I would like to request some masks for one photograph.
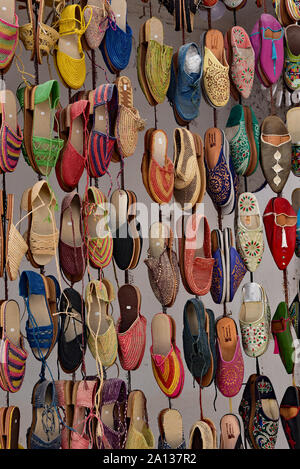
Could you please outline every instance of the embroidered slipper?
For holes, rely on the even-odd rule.
[[[226,268],[226,278],[227,282],[226,287],[226,302],[230,302],[233,301],[235,295],[247,271],[247,270],[239,254],[233,246],[233,237],[231,228],[225,228],[223,233],[224,243],[225,262]]]
[[[26,361],[28,354],[24,346],[23,337],[20,330],[20,311],[18,303],[13,300],[2,302],[0,312],[1,336],[1,348],[0,346],[1,356],[0,385],[4,391],[8,391],[14,393],[20,390],[24,379],[26,367]]]
[[[158,449],[164,450],[169,449],[186,449],[186,443],[184,438],[182,417],[179,411],[175,409],[164,409],[160,411],[158,418],[158,425],[160,433],[158,444]]]
[[[58,329],[58,318],[56,314],[56,307],[58,299],[60,296],[60,290],[56,280],[52,277],[47,277],[32,271],[23,271],[20,278],[19,287],[19,292],[26,302],[26,306],[28,315],[28,319],[26,323],[26,336],[34,356],[38,360],[47,359],[55,345],[57,339]]]
[[[169,315],[162,313],[158,313],[153,317],[151,325],[152,345],[150,349],[153,374],[161,390],[167,397],[174,398],[178,397],[182,391],[184,383],[184,370],[180,352],[176,345],[176,328],[175,321]]]
[[[15,12],[15,0],[11,0],[8,2],[2,0],[0,6],[1,13],[0,22],[0,48],[1,52],[0,57],[0,68],[5,74],[11,66],[13,60],[18,42],[19,30],[18,17]]]
[[[298,24],[293,24],[285,28],[285,43],[284,66],[284,80],[289,90],[293,91],[299,89],[300,85],[300,51],[299,46],[300,32],[300,28]]]
[[[224,37],[224,44],[228,62],[230,69],[231,89],[233,97],[238,101],[239,95],[246,100],[250,96],[252,89],[254,80],[255,62],[255,56],[250,39],[244,28],[236,26],[231,28]]]
[[[241,436],[241,426],[238,418],[233,414],[227,414],[222,417],[220,424],[220,428],[221,432],[220,439],[220,449],[224,450],[225,449],[244,449],[244,448]]]
[[[225,258],[225,254],[223,236],[222,231],[217,229],[212,231],[211,235],[212,249],[212,255],[215,260],[215,262],[212,274],[211,295],[214,302],[218,304],[222,304],[225,302],[226,294],[227,276]]]
[[[146,342],[146,327],[147,321],[145,317],[141,315],[140,311],[141,299],[141,295],[139,290],[136,286],[125,284],[118,291],[118,298],[120,309],[120,317],[116,325],[116,329],[118,338],[118,351],[120,363],[124,370],[135,370],[140,367],[144,354]]]
[[[143,392],[139,390],[130,391],[128,398],[127,411],[128,426],[127,437],[125,445],[125,449],[154,449],[155,445],[154,436],[149,426],[147,408],[147,401]]]
[[[64,197],[61,207],[60,227],[59,242],[58,246],[60,266],[65,276],[72,284],[81,281],[84,275],[86,266],[86,258],[87,250],[84,242],[82,214],[82,204],[81,199],[78,193],[74,192],[73,193]]]
[[[0,91],[0,113],[1,119],[0,138],[2,143],[0,150],[0,168],[1,172],[13,172],[17,165],[21,151],[21,146],[23,139],[23,135],[17,120],[17,111],[15,95],[11,90]]]
[[[72,402],[72,393],[74,384],[72,380],[62,380],[58,381],[55,381],[55,386],[58,403],[57,405],[63,410],[64,415],[63,424],[61,428],[61,449],[70,449],[71,431],[73,420],[74,408]]]
[[[229,67],[226,58],[223,35],[220,31],[212,29],[205,33],[203,40],[204,55],[203,72],[203,81],[202,81],[205,97],[210,105],[216,108],[222,107],[226,105],[229,99],[230,94],[230,90]]]
[[[56,44],[60,37],[58,32],[53,28],[47,24],[43,23],[44,11],[44,0],[39,0],[39,6],[37,22],[37,28],[35,38],[36,43],[35,46],[37,53],[37,59],[39,64],[42,64],[43,55],[48,57],[53,50]]]
[[[90,177],[98,178],[107,173],[108,169],[113,153],[116,140],[114,133],[115,124],[117,116],[118,100],[118,91],[116,86],[112,84],[101,85],[93,92],[93,122],[88,144],[88,164],[87,169]]]
[[[291,168],[294,175],[298,177],[300,176],[300,135],[298,123],[298,119],[300,118],[300,107],[295,107],[290,109],[289,109],[286,115],[286,124],[288,131],[291,136],[292,146],[292,164]]]
[[[107,205],[107,200],[104,194],[97,188],[92,186],[88,188],[83,201],[83,214],[84,234],[87,246],[89,261],[94,268],[102,269],[108,266],[111,261],[113,253],[113,241],[112,234],[109,227],[108,219],[109,215]]]
[[[88,129],[88,125],[90,113],[90,102],[87,100],[81,100],[69,105],[58,113],[60,137],[64,142],[64,146],[61,151],[55,167],[56,175],[60,187],[66,192],[72,192],[78,185],[87,162],[87,144],[89,136]]]
[[[57,396],[54,382],[45,380],[37,382],[33,389],[32,398],[32,422],[30,427],[27,432],[27,449],[60,449],[61,443],[61,435],[59,419],[56,408],[58,404]],[[47,415],[47,419],[45,419],[45,415]]]
[[[14,406],[9,406],[6,411],[5,415],[4,428],[4,438],[3,438],[5,446],[3,447],[6,449],[15,449],[13,450],[19,449],[19,440],[20,418],[20,411],[18,407]]]
[[[28,212],[28,228],[25,238],[29,247],[27,254],[29,260],[33,267],[37,268],[48,264],[52,259],[55,254],[58,245],[59,233],[56,226],[55,215],[56,199],[52,190],[47,181],[43,180],[37,182],[34,186],[23,193],[21,204],[22,209]]]
[[[112,209],[110,223],[113,236],[113,256],[118,267],[122,270],[127,270],[132,263],[135,253],[135,248],[134,239],[132,235],[131,227],[129,225],[129,216],[130,198],[128,192],[123,190],[116,190],[111,197],[111,201]]]

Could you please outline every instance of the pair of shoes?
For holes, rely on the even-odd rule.
[[[224,36],[224,44],[226,52],[226,56],[230,69],[231,93],[235,100],[238,100],[240,96],[245,99],[249,98],[251,93],[254,81],[255,59],[254,51],[251,44],[250,39],[245,29],[240,26],[233,26]]]
[[[190,432],[189,443],[189,449],[195,450],[210,449],[217,449],[217,444],[216,440],[217,436],[216,429],[212,421],[208,419],[203,419],[196,422],[192,427]]]
[[[127,408],[127,415],[128,427],[125,449],[154,449],[155,445],[155,439],[148,422],[147,401],[144,394],[140,389],[129,392]]]
[[[135,269],[138,264],[142,250],[143,242],[140,223],[136,220],[137,202],[136,194],[132,191],[128,190],[115,190],[111,197],[111,205],[110,224],[113,237],[113,253],[114,259],[118,267],[122,270],[128,270]]]
[[[185,288],[189,293],[199,296],[204,296],[210,291],[212,279],[212,274],[215,261],[211,253],[211,234],[207,219],[200,212],[196,212],[187,218],[186,223],[184,223],[184,217],[179,218],[178,223],[179,227],[178,232],[178,241],[179,263],[182,281]]]
[[[242,289],[242,302],[239,314],[239,321],[244,352],[251,357],[256,358],[264,354],[267,350],[269,344],[271,332],[270,328],[271,324],[271,313],[268,299],[264,289],[261,285],[253,282],[249,282],[244,285]]]
[[[107,67],[112,74],[116,74],[127,67],[130,59],[132,48],[132,31],[127,22],[127,0],[110,0],[108,28],[106,30],[105,35],[100,45],[100,50]]]
[[[233,246],[233,240],[231,228],[227,228],[223,231],[217,229],[212,231],[211,237],[212,245],[212,255],[215,260],[212,276],[211,295],[215,303],[220,304],[233,301],[236,292],[247,271],[241,257]]]
[[[54,400],[56,408],[58,406],[64,410],[64,421],[61,433],[61,440],[58,447],[59,449],[60,445],[62,449],[89,449],[93,447],[94,441],[94,437],[89,430],[91,421],[94,417],[95,397],[98,390],[99,383],[98,379],[92,378],[86,378],[85,380],[79,381],[56,381],[55,384],[51,383],[47,384],[53,386],[53,394],[47,395]]]
[[[221,432],[220,439],[220,450],[229,449],[233,450],[240,449],[244,449],[244,447],[241,435],[241,427],[240,422],[237,416],[233,414],[227,414],[222,417],[220,424],[220,428]]]
[[[220,108],[224,106],[228,103],[230,95],[230,89],[229,66],[226,57],[226,53],[224,47],[224,42],[223,35],[219,30],[211,29],[203,34],[203,74],[202,87],[204,92],[204,96],[207,100],[208,104],[215,108]]]
[[[80,294],[72,288],[67,288],[61,294],[59,310],[60,311],[59,320],[58,351],[58,360],[63,371],[68,374],[75,373],[82,363],[85,354],[87,343],[87,329],[85,319],[85,304]]]
[[[19,285],[19,293],[26,303],[28,318],[26,324],[26,336],[34,357],[43,362],[48,358],[56,343],[58,335],[58,325],[57,306],[60,295],[60,288],[56,279],[51,275],[46,277],[43,275],[33,271],[23,271],[20,278]]]
[[[54,119],[55,111],[58,105],[60,96],[59,83],[55,80],[51,80],[42,84],[31,87],[26,86],[18,89],[16,94],[24,114],[24,128],[23,132],[24,138],[22,145],[22,152],[26,161],[38,175],[49,176],[52,170],[55,166],[61,150],[64,144],[63,140],[59,138],[54,138],[53,134],[54,128]]]
[[[152,106],[162,103],[165,99],[169,87],[171,74],[171,65],[173,48],[164,44],[164,34],[162,22],[157,17],[152,17],[143,24],[140,29],[139,40],[139,44],[137,52],[137,69],[139,84],[149,104]]]
[[[253,29],[250,38],[255,54],[255,67],[256,73],[261,83],[266,87],[270,87],[278,81],[283,69],[284,61],[284,46],[283,39],[284,31],[280,24],[272,15],[264,13],[260,17]]]
[[[206,175],[204,163],[204,155],[203,142],[200,136],[192,133],[188,130],[184,128],[176,128],[174,131],[173,141],[174,139],[174,167],[175,171],[174,192],[174,199],[185,209],[189,209],[202,202],[206,188]]]
[[[235,172],[230,152],[229,144],[223,131],[217,128],[211,128],[206,131],[204,139],[204,144],[205,150],[204,155],[204,159],[206,171],[206,189],[208,194],[211,198],[216,209],[223,215],[231,214],[234,210],[236,204],[238,177]]]
[[[148,257],[144,261],[148,269],[149,282],[153,292],[157,299],[163,307],[171,307],[175,302],[179,290],[180,276],[177,257],[176,253],[173,249],[173,231],[166,225],[160,222],[156,222],[151,225],[149,232],[149,244]]]
[[[299,411],[300,405],[300,391],[299,387],[294,385],[288,387],[285,392],[280,405],[280,416],[283,429],[290,449],[300,449],[300,419]]]
[[[180,351],[176,345],[176,325],[174,319],[166,313],[158,313],[153,317],[151,325],[152,345],[150,349],[153,374],[159,387],[166,396],[170,398],[177,398],[181,393],[183,388],[185,377],[184,369]]]
[[[279,409],[274,390],[271,382],[268,377],[254,374],[249,377],[245,387],[239,409],[239,413],[243,422],[244,428],[245,438],[252,449],[274,449],[276,444],[279,425]]]
[[[224,316],[216,321],[217,356],[216,384],[222,395],[229,398],[236,396],[239,392],[242,386],[244,375],[244,364],[237,327],[235,321],[228,316]]]
[[[12,449],[16,450],[21,448],[18,443],[19,439],[20,419],[20,411],[18,407],[14,406],[7,407],[0,407],[0,449]]]
[[[171,69],[171,76],[170,83],[167,94],[168,99],[173,109],[176,122],[180,125],[185,126],[198,117],[201,99],[201,82],[203,66],[200,50],[194,42],[181,46],[177,52],[173,55]]]
[[[118,344],[117,335],[113,319],[109,312],[109,307],[115,298],[114,288],[111,282],[104,278],[101,280],[93,280],[89,282],[86,288],[85,300],[87,311],[87,325],[89,334],[88,335],[88,346],[93,356],[96,361],[97,367],[111,367],[117,358]]]
[[[291,155],[292,151],[291,136],[284,122],[276,115],[265,117],[261,127],[261,166],[265,177],[270,187],[276,194],[280,194],[285,186],[289,177],[291,170]]]
[[[58,405],[58,397],[55,386],[55,383],[47,380],[42,380],[37,382],[33,389],[32,398],[32,422],[30,427],[27,432],[27,449],[60,449],[61,445],[61,431],[57,407]],[[43,425],[39,423],[43,421]],[[47,420],[45,417],[47,414]]]
[[[236,236],[236,241],[237,249],[248,271],[255,272],[258,267],[261,263],[264,251],[263,222],[257,200],[254,194],[248,192],[240,194],[238,204],[238,212]]]
[[[23,135],[17,120],[17,111],[15,95],[8,89],[0,91],[0,113],[1,117],[0,140],[1,144],[0,151],[0,173],[12,172],[15,170],[18,163],[21,151],[21,147],[23,140]]]
[[[286,125],[288,132],[291,136],[292,150],[292,162],[291,169],[294,175],[298,177],[300,176],[300,134],[298,128],[298,120],[300,117],[300,107],[293,107],[287,112],[286,117]]]
[[[275,197],[269,201],[264,212],[263,219],[269,248],[279,270],[285,270],[288,266],[294,254],[296,245],[296,230],[297,216],[288,200],[281,197]]]
[[[158,424],[160,435],[158,441],[158,449],[162,450],[179,449],[186,449],[186,443],[184,437],[183,428],[182,417],[179,411],[175,409],[166,408],[160,411],[158,418]]]
[[[289,311],[288,306],[285,302],[280,302],[272,319],[271,328],[274,339],[275,345],[274,353],[279,354],[286,371],[288,374],[292,374],[294,369],[295,361],[295,356],[296,352],[295,350],[294,339],[292,335],[291,326],[291,320]]]
[[[201,300],[196,298],[192,298],[185,303],[183,318],[184,327],[183,330],[183,341],[184,355],[187,366],[193,377],[197,381],[201,387],[208,387],[214,381],[217,365],[215,334],[215,324],[214,313],[210,310],[205,308]]]
[[[18,303],[13,300],[10,300],[2,302],[0,310],[0,328],[1,332],[0,336],[1,342],[0,379],[0,387],[5,391],[14,393],[20,390],[24,379],[26,367],[26,361],[28,354],[24,346],[24,342],[20,327],[20,311]]]
[[[118,298],[120,310],[120,316],[117,322],[116,327],[118,342],[118,352],[120,363],[123,369],[128,371],[138,369],[140,366],[144,356],[146,341],[146,333],[147,319],[140,313],[141,305],[141,294],[139,288],[133,285],[126,284],[118,289]]]
[[[238,104],[232,108],[226,125],[225,135],[230,147],[230,153],[236,174],[247,176],[254,174],[259,164],[260,144],[260,127],[253,111],[251,107],[245,106]]]
[[[168,203],[170,202],[173,195],[174,185],[174,165],[167,155],[168,145],[168,138],[166,133],[162,130],[158,130],[151,128],[145,133],[144,142],[144,151],[141,168],[143,182],[147,192],[154,202],[161,204]]]

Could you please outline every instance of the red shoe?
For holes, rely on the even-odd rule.
[[[146,328],[147,322],[145,317],[140,314],[141,295],[139,289],[133,285],[125,284],[118,290],[118,299],[120,307],[120,317],[116,326],[117,335],[118,337],[118,350],[120,363],[123,369],[128,371],[138,369],[142,361],[144,355],[146,340]]]
[[[60,138],[64,139],[65,143],[64,147],[61,152],[55,168],[58,182],[61,188],[66,192],[71,192],[76,188],[83,173],[87,159],[87,152],[88,132],[87,127],[90,111],[90,103],[86,100],[81,100],[69,105],[59,113],[60,129]]]
[[[269,247],[275,262],[280,270],[285,270],[292,259],[295,250],[296,242],[296,230],[297,216],[290,203],[284,198],[279,197],[275,198],[272,198],[267,205],[263,217],[266,234]]]

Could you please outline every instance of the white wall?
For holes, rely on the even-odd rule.
[[[140,264],[132,273],[133,281],[142,291],[142,312],[148,319],[146,352],[141,367],[132,374],[132,389],[142,389],[148,399],[148,411],[151,427],[157,440],[158,435],[157,418],[159,411],[168,405],[168,400],[159,389],[152,374],[149,349],[151,344],[151,320],[154,314],[161,311],[161,307],[154,296],[148,281],[147,269],[143,262],[147,254],[148,242],[145,238]],[[133,82],[135,103],[142,117],[146,119],[146,129],[154,125],[154,110],[147,103],[137,81],[136,62],[136,50],[140,25],[149,17],[149,10],[146,6],[146,17],[141,18],[144,4],[139,0],[128,0],[129,13],[128,21],[133,30],[134,38],[133,50],[129,66],[124,72]],[[32,389],[38,378],[40,367],[27,345],[29,354],[25,379],[21,390],[14,395],[10,395],[10,403],[19,406],[21,411],[21,422],[20,443],[26,447],[26,431],[31,423],[31,397]],[[261,266],[254,274],[254,280],[264,286],[270,301],[272,316],[279,302],[285,300],[282,285],[282,273],[277,269],[267,245]],[[192,425],[199,416],[199,387],[193,388],[192,377],[186,368],[185,385],[181,396],[172,403],[182,413],[186,440]],[[287,375],[279,357],[273,355],[273,340],[268,350],[259,361],[262,373],[266,374],[273,383],[279,404],[287,386],[292,383],[292,377]],[[6,176],[7,193],[15,193],[14,221],[19,221],[19,206],[22,192],[37,181],[37,176],[21,157],[15,173]],[[134,156],[126,160],[125,169],[125,181],[126,187],[135,191],[139,200],[150,205],[150,200],[142,182],[140,167],[143,150],[143,132]],[[219,393],[216,405],[217,413],[213,411],[214,385],[203,391],[203,406],[205,415],[213,420],[217,428],[219,437],[219,422],[221,417],[229,411],[229,401]],[[182,43],[182,33],[174,31],[172,19],[163,6],[159,11],[158,1],[153,0],[153,14],[158,16],[163,20],[165,28],[165,43],[173,46],[175,51]],[[166,101],[157,107],[158,127],[166,130],[169,140],[169,157],[173,156],[172,134],[176,125],[170,105]],[[268,91],[262,92],[256,79],[252,95],[246,103],[252,105],[260,124],[269,112],[269,105],[267,101]],[[181,284],[176,303],[168,312],[175,318],[177,326],[177,343],[183,354],[182,341],[183,307],[189,296]],[[262,10],[258,9],[253,1],[248,1],[246,7],[237,12],[237,23],[245,28],[249,34]],[[202,99],[199,118],[191,124],[191,130],[198,133],[203,137],[206,129],[213,125],[213,111]],[[290,300],[295,296],[299,274],[299,259],[294,257],[288,269],[289,289]],[[186,33],[186,42],[194,41],[199,44],[202,33],[207,27],[207,22],[197,16],[195,20],[195,31],[191,34]],[[211,229],[217,228],[217,214],[207,194],[204,199],[205,211]],[[7,86],[15,92],[21,80],[14,64],[5,77]],[[226,10],[224,17],[212,25],[225,33],[233,24],[233,13]],[[256,195],[262,212],[270,198],[275,196],[268,187]],[[299,186],[299,180],[292,173],[282,196],[290,200],[293,189]],[[218,112],[218,126],[224,129],[231,107],[234,103],[232,99],[225,108]],[[241,299],[239,288],[234,300],[228,307],[237,323]],[[223,306],[214,305],[209,293],[203,300],[206,306],[214,311],[216,318],[223,313]],[[17,299],[23,312],[23,301],[18,295],[18,281],[9,284],[9,298]],[[245,356],[245,383],[250,374],[255,372],[255,360]],[[29,61],[29,55],[22,46],[22,58],[27,72],[34,73],[33,62]],[[86,357],[88,375],[96,374],[95,363],[88,349]],[[55,347],[48,362],[56,380],[57,376],[56,358],[58,353]],[[50,179],[60,204],[64,194],[57,184],[54,171]],[[40,82],[46,81],[49,77],[46,59],[40,69]],[[88,73],[86,80],[86,88],[90,90],[92,81],[90,60],[86,57]],[[280,427],[277,448],[288,448],[285,437]],[[105,177],[99,180],[99,188],[107,193],[109,186],[109,178]],[[61,85],[61,101],[64,106],[68,103],[68,90]],[[110,169],[114,179],[114,189],[118,188],[115,179],[120,167],[112,163]],[[232,400],[233,410],[236,414],[243,390]],[[97,85],[105,82],[104,71],[97,69]],[[56,274],[55,261],[46,267],[46,274]],[[104,273],[115,284],[112,265]],[[233,216],[227,216],[222,225],[233,227]],[[6,406],[6,393],[0,391],[0,405]],[[105,68],[101,54],[97,50],[96,57],[97,63]],[[114,317],[116,321],[119,315],[117,301],[114,301]],[[116,377],[117,371],[115,365],[108,373],[108,377]],[[86,181],[85,175],[80,183],[80,193],[83,194]],[[25,258],[21,266],[21,270],[32,268]],[[20,25],[28,21],[23,11],[20,15]],[[124,280],[124,273],[118,270],[118,278],[121,285]],[[25,334],[26,312],[23,313],[22,330]],[[57,77],[51,58],[50,59],[53,77]],[[126,373],[120,368],[120,377],[126,379]],[[250,281],[250,275],[246,274],[244,282]],[[268,1],[269,12],[272,12],[271,1]],[[81,293],[81,283],[75,286]],[[76,379],[81,379],[81,374],[77,371]],[[2,280],[2,297],[4,297],[4,285]],[[22,117],[20,112],[19,121],[22,127]],[[71,378],[61,372],[61,377]],[[285,110],[281,109],[280,116],[284,115]]]

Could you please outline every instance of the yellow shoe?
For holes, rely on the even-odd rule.
[[[59,22],[59,36],[60,36],[54,55],[54,61],[59,75],[64,85],[73,89],[80,89],[84,83],[86,75],[86,71],[85,56],[82,47],[81,38],[89,24],[85,25],[84,12],[78,4],[66,6],[63,10]]]

